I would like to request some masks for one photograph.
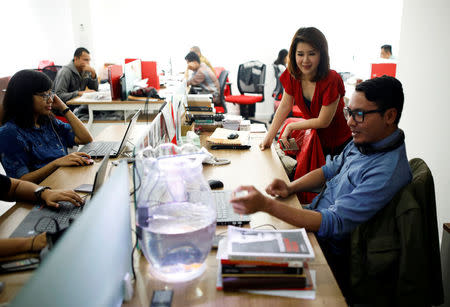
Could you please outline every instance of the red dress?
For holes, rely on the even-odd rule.
[[[330,70],[327,76],[323,79],[316,82],[315,91],[312,99],[310,108],[306,107],[303,97],[301,81],[296,79],[287,70],[279,77],[286,93],[294,97],[294,102],[300,109],[305,119],[318,118],[322,106],[328,105],[335,101],[340,96],[337,108],[333,119],[330,125],[326,128],[317,129],[321,144],[324,149],[332,149],[340,146],[351,137],[351,132],[347,124],[343,113],[345,89],[342,79],[336,71]]]

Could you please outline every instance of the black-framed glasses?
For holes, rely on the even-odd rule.
[[[34,94],[41,97],[45,100],[48,101],[49,99],[53,99],[55,95],[55,93],[51,92],[50,93],[38,94]]]
[[[385,111],[381,109],[379,109],[366,111],[358,110],[354,110],[354,111],[347,107],[346,106],[343,110],[345,119],[348,120],[351,116],[355,122],[360,123],[364,122],[364,119],[366,114],[377,113],[382,113]]]

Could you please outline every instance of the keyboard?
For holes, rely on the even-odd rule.
[[[216,204],[217,216],[217,225],[236,225],[236,226],[245,224],[250,222],[250,215],[242,215],[235,213],[230,202],[232,191],[226,190],[221,190],[219,191],[212,191],[214,199]]]
[[[10,237],[27,237],[36,235],[42,232],[56,232],[57,229],[55,221],[59,224],[59,229],[63,229],[69,226],[72,219],[76,219],[81,213],[84,207],[85,206],[75,206],[69,202],[59,202],[60,206],[59,208],[35,206],[18,226],[14,231]]]
[[[100,157],[104,156],[110,152],[111,150],[111,155],[113,155],[117,152],[118,148],[115,148],[121,145],[117,142],[92,142],[87,144],[80,149],[81,152],[84,152],[94,157]]]

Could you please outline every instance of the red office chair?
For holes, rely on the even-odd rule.
[[[226,102],[235,103],[239,104],[241,115],[246,119],[255,116],[256,103],[264,101],[264,89],[266,65],[258,61],[251,61],[239,65],[237,84],[238,89],[241,95],[229,95],[224,97]]]

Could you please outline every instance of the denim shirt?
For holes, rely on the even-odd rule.
[[[405,144],[391,151],[368,154],[361,154],[352,140],[344,149],[340,155],[331,160],[327,157],[327,163],[322,168],[326,181],[327,186],[316,208],[312,209],[318,197],[306,208],[320,212],[322,216],[321,224],[317,234],[319,238],[327,238],[338,241],[348,238],[351,232],[359,225],[368,220],[389,202],[398,191],[412,180],[412,175],[406,154]],[[394,140],[400,134],[398,130],[379,142],[372,144],[373,148],[380,148]]]
[[[7,175],[14,178],[19,178],[26,174],[41,168],[54,160],[63,156],[67,155],[67,147],[71,147],[75,145],[75,135],[70,125],[54,118],[51,122],[47,122],[43,124],[38,128],[21,128],[15,124],[13,120],[9,121],[0,128],[0,158]]]

